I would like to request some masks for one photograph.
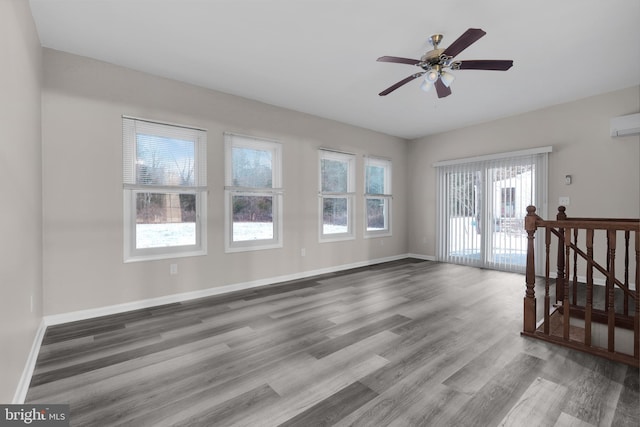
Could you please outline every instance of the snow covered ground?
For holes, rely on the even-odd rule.
[[[196,228],[195,223],[137,224],[136,233],[136,247],[140,249],[161,247],[195,245],[196,241]],[[266,222],[236,222],[233,226],[233,233],[234,241],[266,240],[273,239],[273,224]],[[324,234],[336,234],[349,232],[347,226],[338,225],[324,224],[323,229]]]
[[[234,242],[256,240],[269,240],[274,238],[273,227],[273,223],[267,222],[235,222],[233,225],[233,238]]]
[[[477,231],[474,217],[457,217],[450,219],[449,240],[449,255],[454,256],[464,256],[468,258],[475,258],[480,259],[482,242],[482,236]],[[523,229],[513,229],[515,230],[495,231],[491,232],[491,258],[498,263],[504,263],[524,266],[526,261],[527,235]]]
[[[194,222],[189,223],[172,223],[150,224],[137,224],[136,233],[136,247],[140,249],[147,248],[193,245],[196,243],[196,227]],[[233,230],[234,241],[263,240],[273,239],[273,224],[260,222],[234,223]]]
[[[172,223],[150,224],[136,224],[136,248],[140,249],[149,248],[192,245],[196,245],[196,227],[194,222],[189,223]]]

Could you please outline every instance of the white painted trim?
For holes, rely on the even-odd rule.
[[[123,114],[122,117],[123,119],[127,119],[155,124],[165,125],[182,128],[190,130],[202,131],[207,132],[207,129],[187,125],[155,120],[126,115]]]
[[[24,404],[27,393],[35,367],[37,359],[46,329],[46,324],[43,318],[36,333],[27,360],[12,401],[13,404]]]
[[[545,321],[544,315],[543,318],[539,320],[536,324],[535,328],[536,332],[544,323],[544,319]],[[551,316],[551,313],[550,314]]]
[[[409,253],[408,255],[407,253],[407,258],[414,258],[423,260],[428,261],[437,261],[437,258],[434,256]]]
[[[44,316],[43,321],[46,326],[55,325],[109,315],[167,304],[186,301],[204,297],[217,295],[295,280],[356,268],[413,257],[418,258],[421,257],[407,254],[399,255],[320,269],[240,283],[211,288],[195,291],[136,301],[120,304],[54,315]]]
[[[478,156],[466,158],[447,160],[436,162],[431,165],[434,167],[438,167],[463,164],[491,160],[539,154],[553,152],[553,146],[545,146],[536,148],[494,154]]]

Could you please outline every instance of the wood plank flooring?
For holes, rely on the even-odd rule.
[[[616,426],[640,426],[638,369],[521,336],[525,276],[447,264],[409,259],[302,280],[52,327],[46,332],[27,397],[27,403],[69,403],[72,426],[279,426]]]

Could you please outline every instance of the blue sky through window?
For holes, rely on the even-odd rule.
[[[137,180],[139,184],[171,185],[190,186],[194,185],[195,179],[194,171],[195,163],[195,141],[176,139],[144,134],[137,134],[136,145],[136,156]]]

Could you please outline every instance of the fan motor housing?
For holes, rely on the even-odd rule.
[[[435,49],[425,53],[421,58],[421,63],[423,63],[422,68],[429,69],[441,62],[441,55],[444,49]]]

